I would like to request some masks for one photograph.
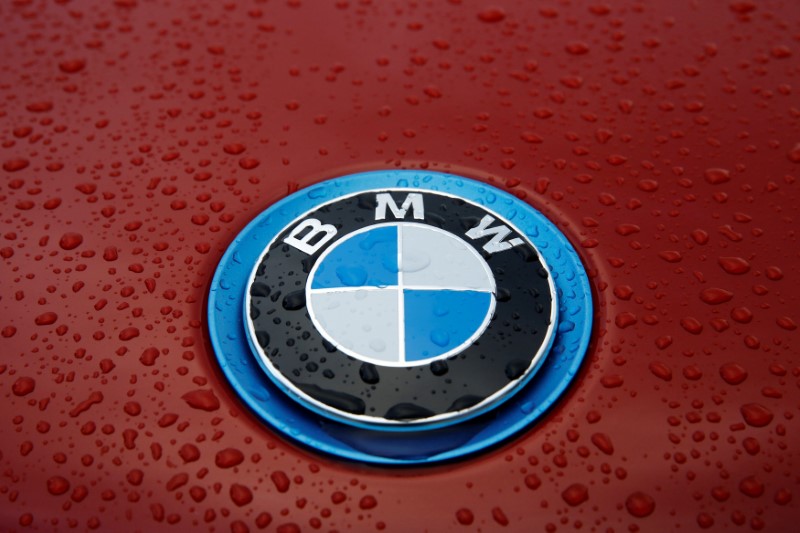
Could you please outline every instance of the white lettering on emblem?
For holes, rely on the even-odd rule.
[[[332,224],[324,224],[313,218],[305,220],[296,226],[291,232],[288,237],[284,239],[285,243],[309,255],[313,254],[334,237],[338,230]],[[316,242],[312,243],[319,235],[323,235]],[[309,231],[300,237],[299,235],[308,229]]]
[[[466,232],[467,236],[472,239],[476,239],[488,236],[492,236],[491,240],[484,244],[483,249],[489,253],[494,253],[510,249],[523,243],[522,239],[514,237],[508,241],[503,240],[511,233],[511,229],[505,226],[489,227],[495,219],[489,215],[485,215],[477,226]]]
[[[382,220],[386,219],[387,206],[396,219],[404,219],[410,207],[413,214],[413,218],[417,220],[424,220],[424,207],[422,195],[417,193],[409,193],[399,208],[392,197],[389,193],[378,193],[376,196],[377,204],[375,216],[375,220]]]

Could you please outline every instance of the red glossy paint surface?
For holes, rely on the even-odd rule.
[[[194,2],[118,0],[114,2],[15,1],[0,6],[0,38],[4,52],[0,84],[0,157],[2,164],[0,431],[0,529],[141,531],[182,530],[512,530],[659,531],[707,528],[791,530],[798,518],[798,315],[797,174],[800,169],[800,9],[796,2],[505,2],[501,8],[468,2],[288,1]],[[430,469],[384,470],[330,460],[281,440],[242,406],[217,369],[205,326],[205,299],[216,263],[239,230],[261,210],[300,187],[353,171],[391,167],[454,171],[510,190],[548,215],[573,240],[592,276],[597,308],[595,338],[581,376],[544,421],[506,446],[468,461]]]

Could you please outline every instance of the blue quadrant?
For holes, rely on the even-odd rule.
[[[490,292],[438,290],[415,290],[405,289],[404,294],[405,338],[405,361],[417,361],[438,356],[456,348],[473,336],[481,327],[491,307],[492,297]]]
[[[397,285],[398,281],[398,239],[396,226],[383,226],[359,233],[336,244],[329,254],[320,262],[312,282],[312,289],[373,286],[384,286]]]

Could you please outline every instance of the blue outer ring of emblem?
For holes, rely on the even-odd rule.
[[[289,438],[316,450],[351,460],[388,465],[431,464],[463,457],[496,445],[529,427],[555,403],[576,375],[587,349],[591,333],[593,310],[589,280],[577,254],[563,234],[537,210],[513,196],[484,183],[446,173],[412,170],[383,170],[350,175],[325,181],[288,196],[261,213],[242,230],[223,256],[212,281],[208,304],[208,319],[211,342],[222,370],[241,399],[262,419]],[[534,243],[551,270],[559,301],[559,321],[551,350],[531,381],[506,401],[485,415],[440,428],[415,431],[391,432],[356,427],[325,418],[306,408],[279,389],[263,371],[249,345],[242,311],[252,269],[267,244],[297,218],[321,204],[344,196],[381,188],[405,188],[435,191],[455,195],[484,206],[512,223]]]

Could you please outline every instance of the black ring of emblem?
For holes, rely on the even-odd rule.
[[[274,239],[260,259],[249,286],[250,304],[248,319],[257,349],[281,377],[268,374],[282,388],[316,402],[320,414],[340,420],[357,423],[423,423],[478,414],[513,392],[514,381],[522,383],[539,362],[536,356],[543,344],[551,340],[554,299],[548,273],[535,249],[524,235],[511,228],[524,242],[509,250],[488,254],[481,248],[490,238],[469,239],[463,235],[487,214],[496,219],[493,225],[507,224],[490,210],[455,197],[434,192],[385,189],[366,192],[328,202],[298,218]],[[411,191],[423,195],[425,219],[412,222],[433,226],[456,235],[478,251],[490,267],[496,282],[496,307],[490,323],[479,339],[461,352],[446,359],[411,367],[382,366],[358,360],[339,351],[316,330],[305,306],[305,287],[313,265],[325,250],[355,230],[396,220],[375,221],[376,193],[390,192],[398,203]],[[297,224],[310,217],[337,228],[337,236],[310,256],[283,242]]]

